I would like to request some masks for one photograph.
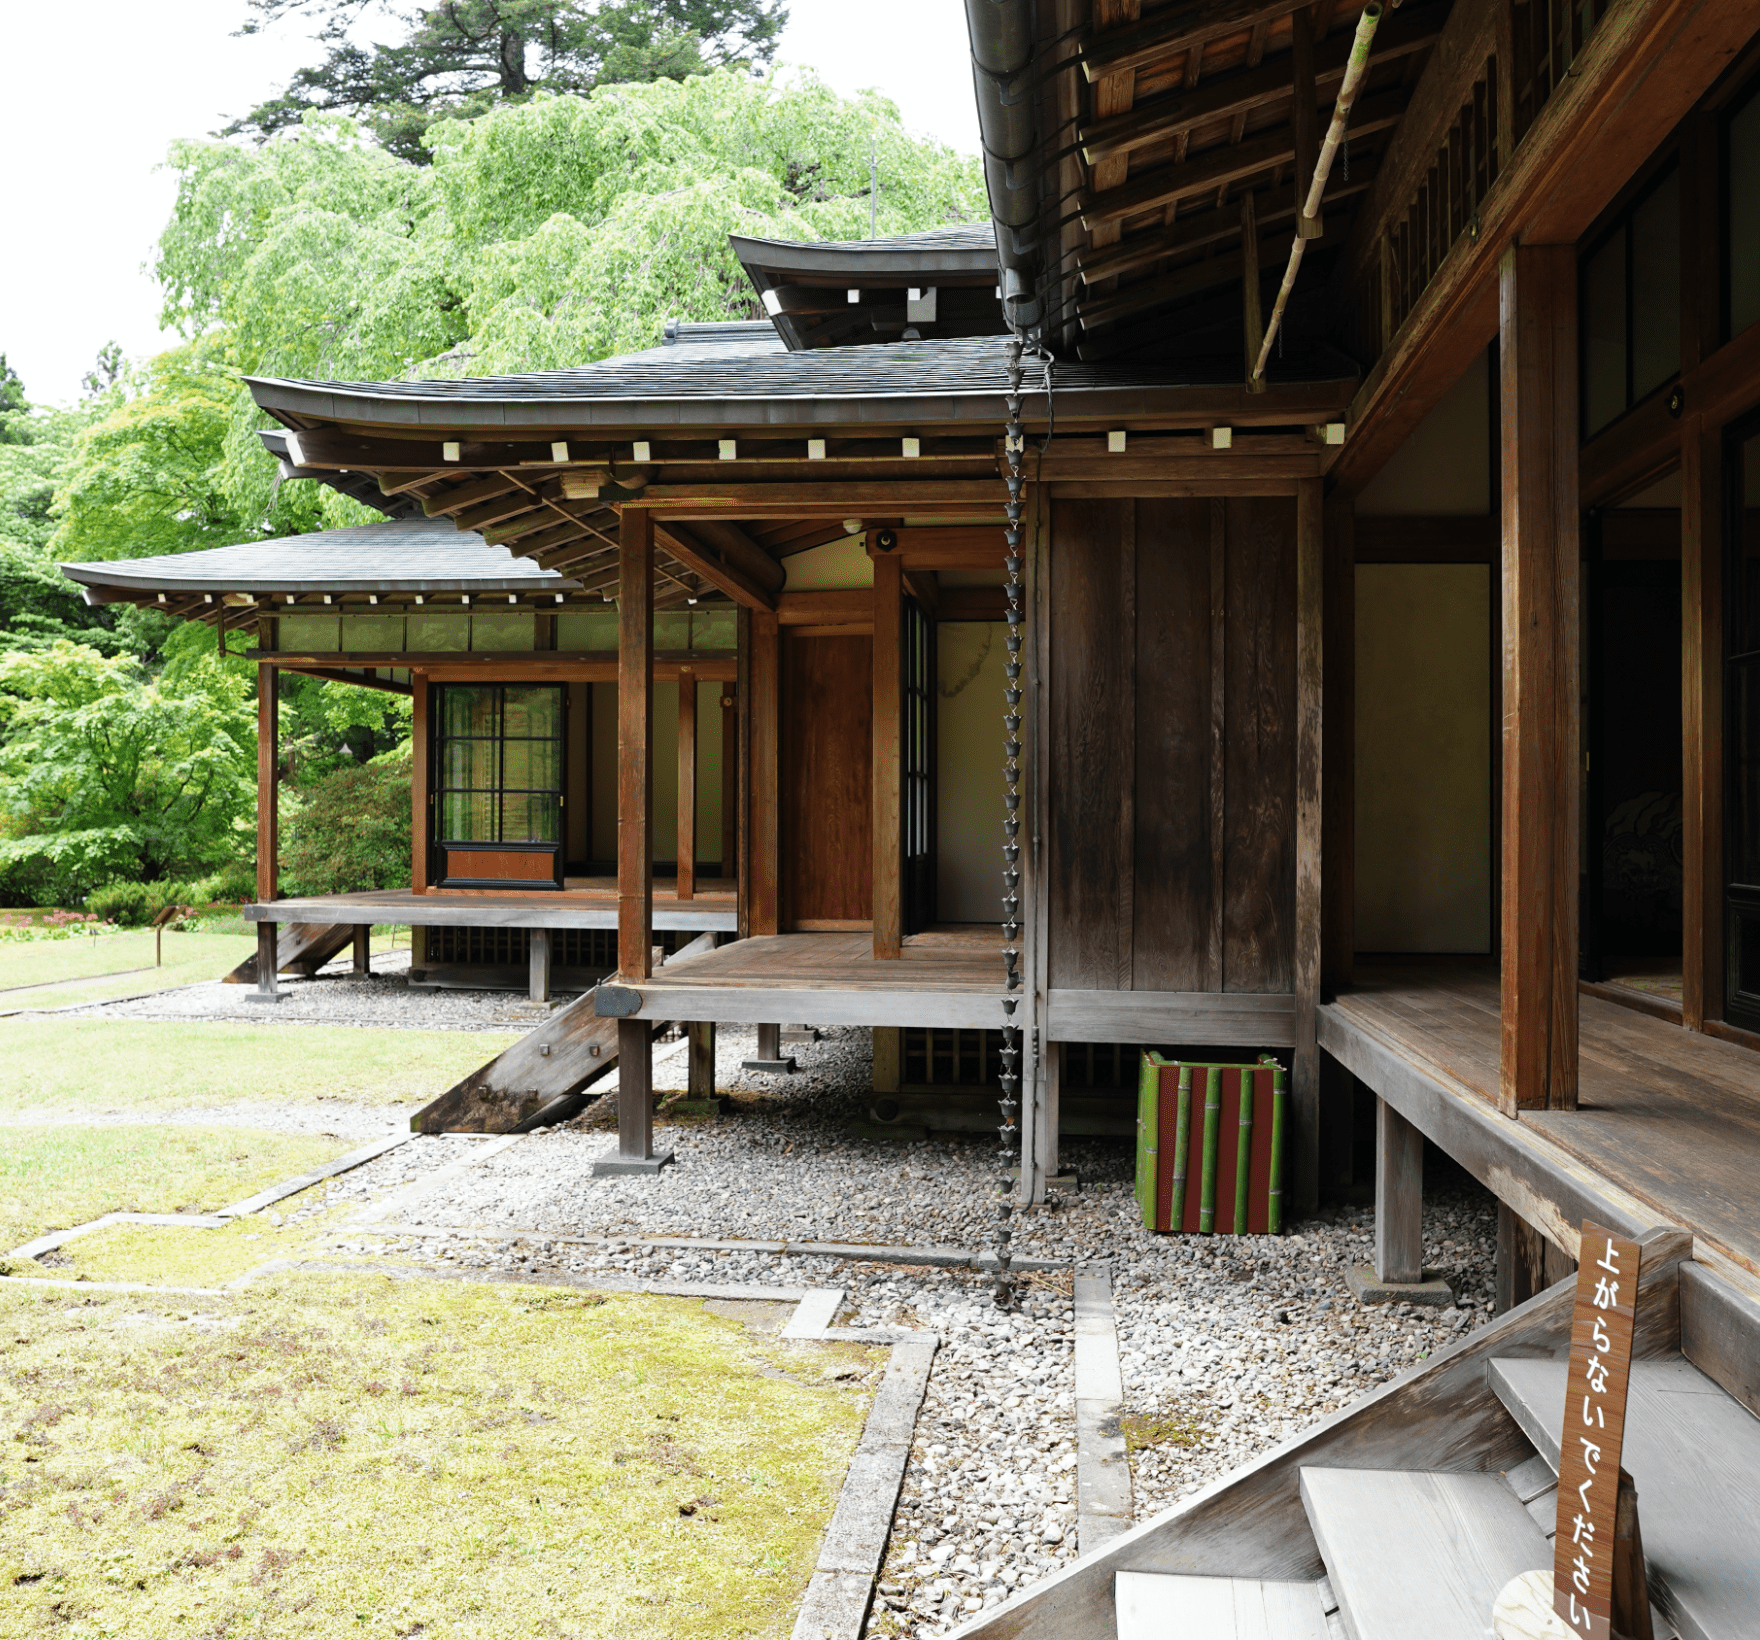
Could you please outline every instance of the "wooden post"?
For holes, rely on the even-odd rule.
[[[1577,1028],[1579,748],[1576,258],[1570,246],[1515,246],[1505,253],[1500,272],[1500,425],[1502,458],[1503,770],[1501,907],[1501,1032],[1500,1106],[1507,1116],[1523,1108],[1574,1109],[1577,1097]]]
[[[1322,211],[1311,217],[1302,214],[1301,205],[1311,188],[1319,152],[1319,143],[1314,52],[1315,43],[1312,10],[1303,6],[1292,13],[1293,132],[1295,153],[1293,178],[1297,203],[1297,236],[1304,239],[1319,238],[1323,232]]]
[[[1722,1017],[1724,994],[1723,779],[1722,430],[1705,428],[1698,417],[1683,418],[1681,452],[1683,821],[1683,1025],[1702,1031],[1706,1020]]]
[[[653,699],[652,632],[653,514],[641,507],[623,508],[619,547],[618,802],[618,971],[625,983],[644,981],[652,974],[652,703]],[[620,1087],[629,1067],[620,1044]],[[644,1037],[639,1055],[645,1062],[650,1054]]]
[[[903,891],[902,790],[902,678],[903,565],[899,553],[873,553],[874,595],[872,773],[873,824],[872,947],[875,959],[899,958],[902,950]]]
[[[1526,1223],[1512,1208],[1500,1201],[1498,1205],[1497,1237],[1495,1257],[1495,1309],[1500,1314],[1524,1302],[1572,1274],[1576,1267],[1570,1257],[1537,1229]]]
[[[779,932],[781,912],[779,824],[779,715],[780,627],[775,613],[767,611],[750,612],[751,645],[747,671],[749,690],[742,704],[749,752],[746,768],[748,934],[770,936]]]
[[[1323,943],[1323,853],[1322,808],[1325,575],[1322,480],[1309,478],[1298,483],[1296,502],[1297,611],[1296,616],[1296,876],[1294,969],[1295,1029],[1291,1083],[1294,1132],[1285,1187],[1285,1210],[1297,1218],[1312,1212],[1318,1203],[1320,1139],[1320,1053],[1317,1041],[1317,1013],[1322,977]]]
[[[876,1094],[898,1093],[902,1084],[902,1029],[897,1027],[877,1027],[872,1028],[872,1091]]]
[[[1060,1153],[1060,1099],[1066,1046],[1060,1042],[1049,1042],[1043,1048],[1043,1087],[1042,1104],[1037,1123],[1039,1143],[1038,1152],[1040,1166],[1045,1180],[1056,1176],[1061,1172]]]
[[[1384,1100],[1377,1099],[1377,1151],[1376,1155],[1374,1268],[1378,1280],[1388,1283],[1415,1284],[1422,1280],[1423,1241],[1422,1228],[1422,1190],[1423,1134]]]
[[[260,1002],[278,1002],[282,995],[278,986],[278,924],[260,921],[257,925],[257,986],[250,999]]]
[[[529,999],[535,1002],[548,1002],[551,991],[552,941],[551,931],[546,928],[533,928],[528,931],[529,957]]]
[[[681,901],[693,898],[695,889],[697,782],[697,685],[690,668],[681,668],[678,685],[676,897]]]
[[[1240,224],[1243,267],[1244,333],[1247,385],[1250,392],[1264,392],[1268,384],[1267,375],[1253,375],[1263,341],[1263,326],[1256,207],[1253,194],[1246,191],[1240,200]]]
[[[371,924],[355,924],[353,930],[352,959],[352,972],[359,975],[369,974],[371,970],[370,943]]]
[[[738,818],[739,724],[736,685],[724,685],[721,694],[722,726],[721,753],[721,833],[718,875],[725,880],[738,878],[737,842]]]
[[[758,1060],[772,1063],[781,1061],[780,1022],[770,1024],[757,1024],[756,1029],[756,1056]]]
[[[257,898],[260,903],[270,903],[278,897],[278,675],[278,667],[260,664],[258,671],[257,848]],[[259,641],[266,644],[271,641],[260,637]],[[258,626],[265,627],[269,624],[263,620]]]
[[[621,1019],[618,1023],[618,1161],[623,1162],[646,1162],[653,1158],[652,1137],[652,1054],[649,1022],[637,1019]]]
[[[712,1022],[691,1022],[687,1025],[688,1047],[687,1098],[693,1101],[714,1099],[716,1095],[716,1025]]]

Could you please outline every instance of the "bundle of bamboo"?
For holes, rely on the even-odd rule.
[[[1159,1232],[1277,1234],[1282,1230],[1281,1180],[1286,1113],[1286,1069],[1267,1054],[1252,1064],[1191,1063],[1145,1049],[1141,1060],[1137,1138],[1136,1192],[1145,1227]],[[1199,1189],[1189,1189],[1194,1129],[1199,1137]]]

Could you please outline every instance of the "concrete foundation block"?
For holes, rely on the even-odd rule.
[[[1351,1266],[1346,1273],[1347,1286],[1355,1298],[1364,1305],[1407,1303],[1439,1309],[1447,1308],[1455,1302],[1453,1290],[1440,1272],[1426,1268],[1422,1280],[1417,1283],[1384,1282],[1377,1277],[1372,1266],[1366,1262]]]

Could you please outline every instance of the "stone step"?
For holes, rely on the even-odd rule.
[[[1514,1576],[1551,1565],[1546,1538],[1502,1475],[1309,1468],[1301,1472],[1301,1495],[1347,1631],[1356,1640],[1486,1640],[1497,1595]]]
[[[1166,1640],[1178,1636],[1202,1637],[1206,1640],[1330,1640],[1326,1608],[1320,1583],[1131,1572],[1118,1572],[1115,1584],[1118,1640]]]
[[[1633,1362],[1622,1460],[1638,1491],[1639,1518],[1653,1602],[1688,1640],[1736,1640],[1760,1633],[1760,1482],[1760,1420],[1689,1362],[1675,1357]],[[1492,1387],[1556,1474],[1565,1410],[1566,1365],[1562,1360],[1494,1360],[1489,1368]]]

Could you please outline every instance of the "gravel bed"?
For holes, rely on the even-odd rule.
[[[656,1177],[592,1179],[587,1164],[611,1144],[616,1095],[602,1097],[571,1124],[533,1135],[405,1206],[403,1223],[530,1231],[499,1239],[463,1232],[339,1236],[337,1251],[490,1272],[642,1275],[653,1280],[844,1286],[847,1323],[929,1329],[941,1337],[868,1634],[935,1636],[1077,1554],[1071,1288],[1067,1269],[1028,1276],[1020,1312],[998,1313],[983,1275],[964,1271],[751,1252],[644,1248],[634,1238],[658,1236],[986,1247],[992,1230],[993,1140],[981,1134],[903,1145],[851,1139],[843,1125],[868,1105],[867,1033],[842,1029],[795,1051],[803,1070],[790,1078],[741,1071],[756,1043],[750,1029],[718,1033],[718,1087],[735,1099],[732,1118],[656,1122],[656,1147],[673,1147],[679,1160]],[[1072,1198],[1018,1215],[1017,1253],[1112,1269],[1136,1519],[1143,1520],[1394,1376],[1423,1355],[1489,1319],[1496,1219],[1493,1199],[1444,1159],[1426,1182],[1426,1261],[1454,1281],[1459,1304],[1443,1312],[1358,1306],[1344,1288],[1345,1267],[1368,1256],[1373,1211],[1335,1208],[1277,1238],[1170,1238],[1145,1233],[1137,1219],[1126,1141],[1075,1140],[1062,1157],[1082,1182]],[[457,1156],[411,1145],[385,1159],[436,1166]],[[682,1077],[682,1043],[659,1049]]]
[[[297,1224],[343,1206],[368,1204],[421,1177],[466,1157],[485,1140],[462,1135],[420,1135],[356,1168],[330,1178],[292,1198],[292,1205],[266,1214],[272,1224]]]
[[[413,990],[407,983],[408,951],[375,954],[372,974],[354,975],[345,956],[310,979],[288,975],[279,977],[285,999],[270,1006],[250,1001],[255,988],[217,980],[126,1001],[93,1004],[66,1012],[72,1017],[301,1025],[338,1025],[407,1030],[496,1031],[529,1029],[551,1017],[552,1005],[532,1003],[524,993],[508,990]]]

